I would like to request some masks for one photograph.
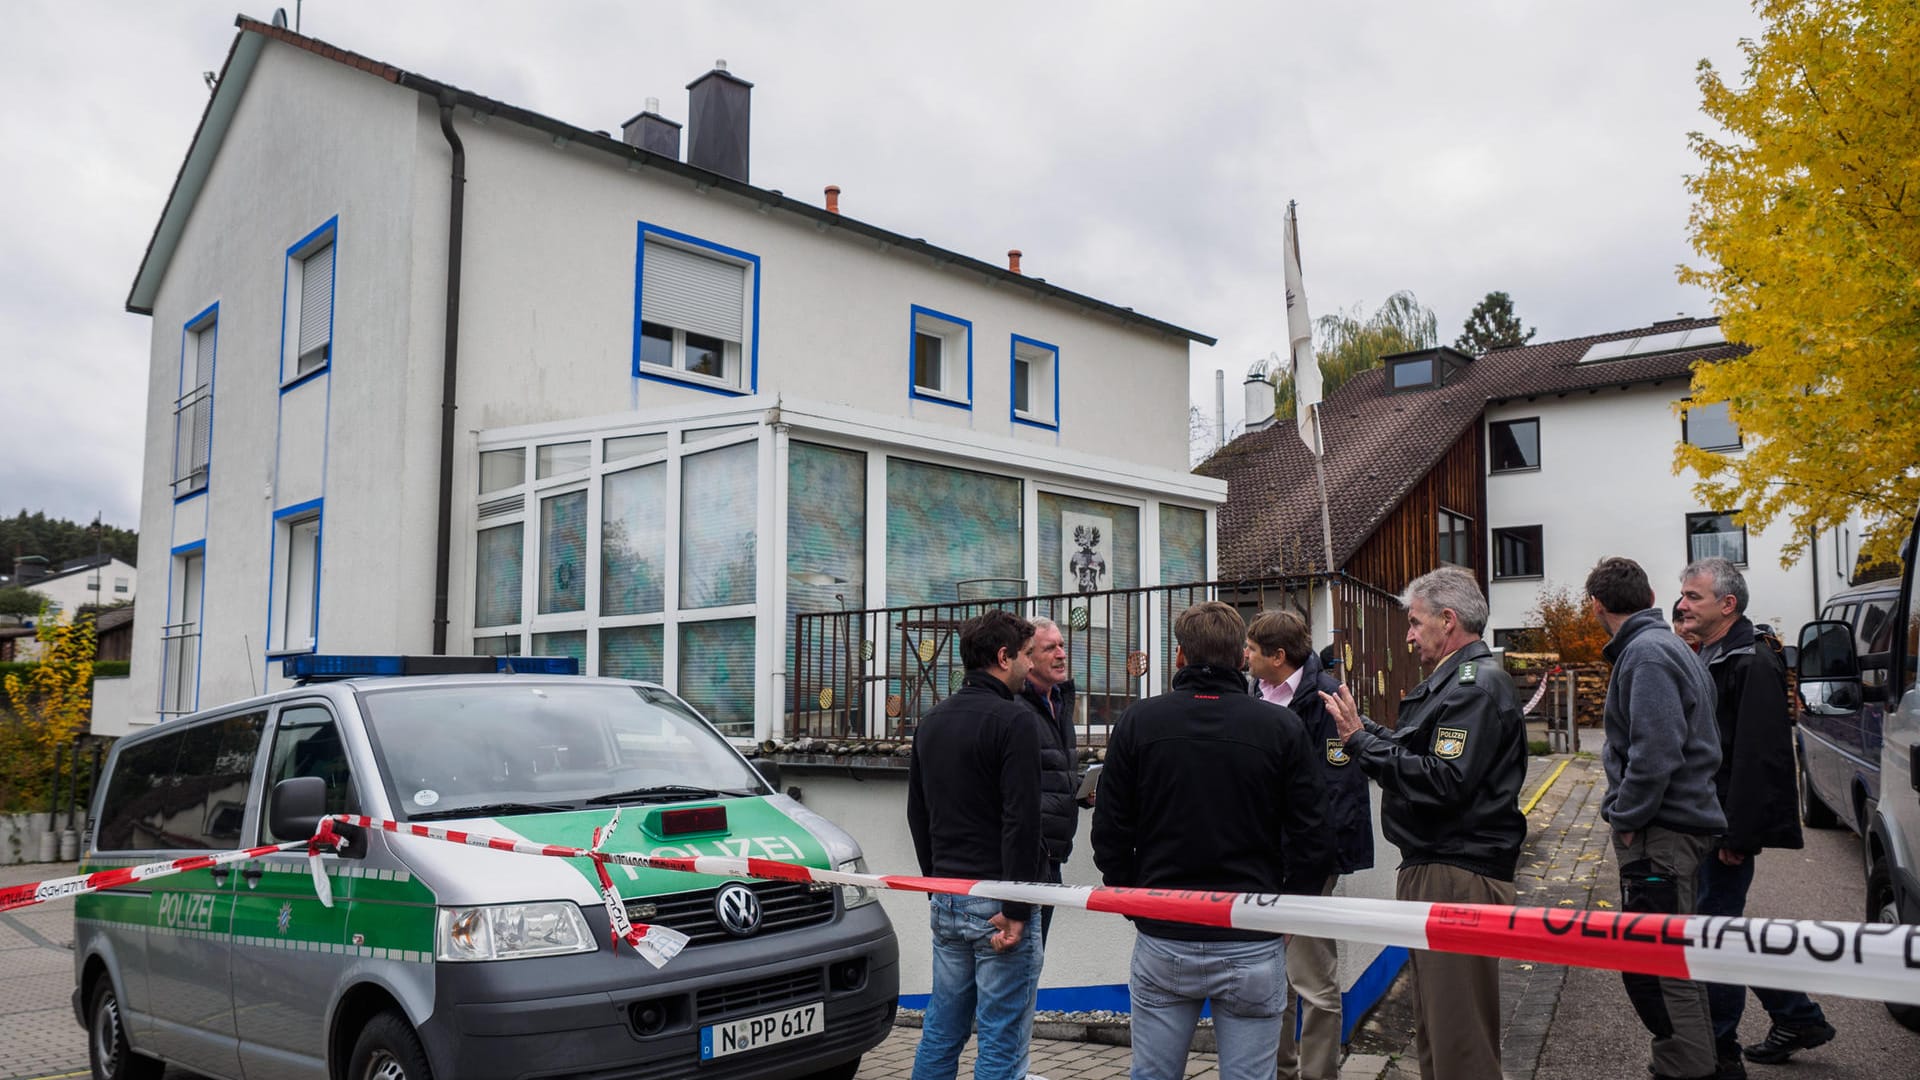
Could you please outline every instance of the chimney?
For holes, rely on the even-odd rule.
[[[689,126],[687,163],[744,183],[748,182],[751,84],[730,74],[724,60],[716,60],[714,69],[689,84]]]
[[[1007,253],[1008,259],[1008,267],[1009,271],[1015,274],[1021,274],[1020,260],[1023,252],[1019,249],[1009,249]]]
[[[1224,447],[1226,440],[1226,422],[1224,412],[1225,393],[1224,369],[1216,369],[1216,447]]]
[[[1245,420],[1245,430],[1249,432],[1262,430],[1274,424],[1276,401],[1275,386],[1265,378],[1250,372],[1243,385]]]
[[[16,556],[14,560],[13,584],[17,586],[25,586],[44,579],[49,576],[48,561],[44,556],[34,555]]]
[[[825,200],[825,207],[828,212],[836,214],[840,213],[839,206],[839,196],[842,190],[836,185],[829,185],[824,188]]]
[[[624,141],[649,153],[675,160],[679,159],[681,131],[682,125],[659,114],[659,99],[647,97],[643,111],[624,123],[622,127]]]

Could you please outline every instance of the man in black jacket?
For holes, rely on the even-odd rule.
[[[1339,876],[1373,866],[1373,827],[1367,778],[1347,752],[1320,695],[1337,693],[1339,682],[1323,668],[1321,657],[1313,651],[1307,621],[1294,611],[1282,609],[1261,613],[1248,627],[1245,657],[1261,698],[1292,710],[1301,720],[1326,786],[1328,827],[1335,851],[1335,863],[1316,893],[1330,896]],[[1342,1029],[1341,991],[1337,968],[1337,944],[1334,940],[1293,935],[1286,944],[1286,971],[1289,985],[1288,1004],[1282,1016],[1278,1072],[1280,1080],[1338,1080]],[[1294,1039],[1296,1001],[1301,1018],[1299,1040]]]
[[[1396,880],[1396,899],[1459,903],[1514,904],[1514,871],[1527,828],[1516,802],[1525,776],[1525,733],[1510,680],[1480,638],[1488,616],[1487,600],[1471,574],[1456,567],[1443,567],[1413,580],[1403,598],[1409,625],[1406,639],[1432,674],[1401,699],[1396,729],[1386,729],[1360,716],[1357,703],[1346,685],[1326,700],[1346,749],[1364,772],[1382,787],[1382,832],[1404,855]],[[1417,950],[1412,956],[1417,1054],[1423,1080],[1479,1080],[1500,1076],[1499,968],[1496,958]]]
[[[1176,672],[1170,692],[1138,703],[1124,713],[1111,735],[1092,826],[1095,860],[1108,886],[1263,893],[1314,891],[1330,870],[1332,851],[1323,816],[1324,784],[1297,716],[1247,695],[1240,671],[1246,626],[1231,606],[1212,600],[1186,609],[1174,621]],[[1201,1008],[1211,999],[1222,1080],[1272,1079],[1285,993],[1285,962],[1280,938],[1259,932],[1138,918],[1131,974],[1133,1080],[1179,1080]]]
[[[1007,611],[993,610],[963,624],[959,650],[966,670],[962,688],[928,712],[917,729],[909,770],[908,823],[923,876],[1035,882],[1043,872],[1039,806],[1039,733],[1030,711],[1013,696],[1025,680],[1031,624]],[[1026,933],[1032,905],[963,895],[929,895],[933,950],[932,992],[913,1069],[912,1080],[953,1080],[971,1029],[979,1034],[974,1080],[1020,1080],[1025,1074],[1041,954],[1037,935]]]
[[[1046,882],[1062,882],[1062,868],[1070,855],[1077,829],[1079,808],[1075,798],[1078,785],[1074,708],[1075,687],[1070,678],[1066,645],[1059,625],[1047,617],[1030,620],[1035,630],[1027,648],[1028,674],[1018,696],[1037,713],[1040,730],[1041,797],[1042,839],[1047,858]],[[1044,949],[1053,913],[1051,905],[1040,908],[1040,939]]]
[[[1742,916],[1758,853],[1766,848],[1801,849],[1792,725],[1784,664],[1769,642],[1759,639],[1745,612],[1749,596],[1744,577],[1728,559],[1716,557],[1694,561],[1682,574],[1679,607],[1687,632],[1697,636],[1715,689],[1717,718],[1722,755],[1713,783],[1727,820],[1727,832],[1700,866],[1697,911],[1707,915]],[[1822,1045],[1836,1034],[1820,1007],[1803,992],[1757,987],[1754,992],[1772,1020],[1766,1040],[1745,1048],[1745,1059],[1766,1065],[1784,1062],[1796,1051]],[[1709,983],[1707,989],[1721,1080],[1745,1076],[1738,1030],[1747,992],[1743,987]]]

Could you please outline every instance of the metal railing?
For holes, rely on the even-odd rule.
[[[197,621],[187,621],[163,625],[162,630],[163,656],[161,698],[157,711],[163,716],[183,715],[194,711],[200,634]]]

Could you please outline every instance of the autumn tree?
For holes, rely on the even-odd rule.
[[[1595,663],[1603,659],[1602,650],[1610,638],[1609,630],[1592,615],[1586,594],[1573,586],[1549,586],[1538,592],[1535,606],[1527,615],[1532,628],[1524,632],[1524,651],[1542,651],[1556,653],[1563,664]]]
[[[1523,323],[1515,314],[1511,297],[1503,290],[1488,293],[1474,308],[1464,323],[1462,332],[1455,342],[1454,347],[1475,356],[1497,349],[1524,345],[1536,335],[1537,328],[1523,328]]]
[[[1702,478],[1695,488],[1705,505],[1742,507],[1744,524],[1757,529],[1784,515],[1793,527],[1782,561],[1798,558],[1810,534],[1837,525],[1856,509],[1868,519],[1871,531],[1861,554],[1868,560],[1892,557],[1920,493],[1915,447],[1920,445],[1920,142],[1920,4],[1912,0],[1755,0],[1767,27],[1759,39],[1741,42],[1747,67],[1736,87],[1704,60],[1698,70],[1704,110],[1726,130],[1727,137],[1690,136],[1702,168],[1686,182],[1695,199],[1689,231],[1702,264],[1680,268],[1680,280],[1710,289],[1727,338],[1751,347],[1746,356],[1695,368],[1693,403],[1726,402],[1750,449],[1730,457],[1681,444],[1674,469],[1693,468]]]
[[[8,673],[0,683],[10,715],[0,715],[0,810],[40,804],[53,778],[67,768],[61,753],[88,729],[91,710],[91,690],[96,642],[93,619],[84,617],[67,622],[43,616],[35,630],[41,647],[40,660],[21,674]]]
[[[1431,347],[1438,343],[1437,316],[1410,291],[1395,292],[1369,316],[1358,303],[1352,309],[1319,317],[1314,323],[1314,355],[1321,369],[1323,397],[1328,397],[1355,376],[1378,365],[1384,356]],[[1276,417],[1292,421],[1295,414],[1292,380],[1283,367],[1276,375]]]

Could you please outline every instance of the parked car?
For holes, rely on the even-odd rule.
[[[1796,735],[1801,776],[1800,791],[1802,821],[1811,828],[1832,828],[1842,824],[1864,837],[1866,830],[1865,808],[1879,799],[1882,728],[1887,699],[1888,656],[1897,619],[1892,616],[1899,602],[1899,580],[1888,580],[1855,587],[1834,595],[1823,608],[1820,622],[1846,624],[1859,665],[1859,686],[1814,690],[1810,696],[1803,694]],[[1831,648],[1841,631],[1834,629],[1831,641],[1815,638],[1814,648]]]
[[[1916,589],[1916,537],[1920,537],[1920,517],[1916,517],[1905,548],[1904,568],[1883,632],[1865,638],[1872,651],[1862,651],[1854,623],[1835,620],[1814,621],[1802,628],[1797,661],[1803,704],[1820,707],[1822,721],[1872,706],[1877,717],[1879,785],[1860,805],[1866,885],[1865,917],[1872,922],[1920,924],[1920,684],[1920,589]],[[1905,1026],[1920,1032],[1920,1006],[1888,1004],[1888,1011]]]
[[[216,1077],[473,1078],[566,1075],[852,1080],[862,1054],[887,1036],[898,1005],[897,940],[871,890],[787,881],[744,881],[650,868],[610,868],[629,919],[686,933],[687,947],[659,969],[610,937],[610,922],[591,862],[498,851],[365,829],[341,853],[321,855],[334,903],[323,905],[303,850],[167,876],[78,898],[75,910],[75,1014],[89,1032],[92,1075],[100,1080],[159,1076],[164,1062]],[[656,685],[527,672],[538,663],[457,658],[294,656],[289,675],[388,671],[399,676],[317,682],[162,723],[116,743],[94,804],[83,872],[310,837],[322,814],[349,813],[585,848],[618,806],[627,809],[606,849],[668,855],[750,855],[851,871],[865,866],[852,837],[782,793],[681,699]],[[462,669],[489,673],[409,675],[408,668]]]

